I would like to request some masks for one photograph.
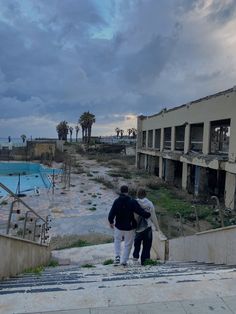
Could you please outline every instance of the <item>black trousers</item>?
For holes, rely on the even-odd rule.
[[[144,261],[148,259],[150,259],[150,252],[152,244],[152,229],[153,228],[149,227],[142,232],[136,233],[134,243],[134,248],[133,257],[138,259],[139,257],[141,245],[142,244],[141,263],[143,266]]]

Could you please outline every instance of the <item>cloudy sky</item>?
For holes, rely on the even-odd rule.
[[[236,0],[33,0],[0,0],[0,137],[17,137],[24,133],[28,136],[39,137],[56,137],[56,124],[63,120],[74,126],[83,112],[88,110],[95,114],[96,120],[93,130],[93,135],[103,135],[114,134],[114,127],[127,128],[136,126],[136,115],[157,113],[164,107],[170,108],[231,87],[236,84]]]

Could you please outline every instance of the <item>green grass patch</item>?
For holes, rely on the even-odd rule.
[[[58,261],[54,260],[50,260],[47,266],[50,267],[57,267],[59,265]]]
[[[112,259],[108,259],[104,261],[103,264],[104,265],[109,265],[114,263],[114,260]]]
[[[146,266],[155,266],[160,264],[161,263],[157,260],[156,260],[149,259],[145,260],[143,265]]]
[[[114,189],[115,186],[114,185],[111,181],[108,180],[103,177],[95,177],[97,178],[93,178],[92,180],[102,184],[107,188],[112,189]]]
[[[93,211],[97,210],[96,209],[96,207],[94,206],[89,208],[88,209],[88,210]]]
[[[26,269],[24,272],[25,273],[31,273],[39,275],[43,274],[42,273],[43,270],[44,272],[44,266],[38,266],[38,267]]]
[[[82,264],[81,267],[86,268],[93,268],[96,266],[88,263],[86,264]]]
[[[9,203],[6,201],[4,199],[1,203],[0,201],[0,205],[7,205]]]
[[[108,173],[106,173],[112,177],[121,177],[125,179],[130,179],[132,178],[132,174],[127,171],[129,170],[120,169],[116,171],[112,170],[113,171],[108,171]]]

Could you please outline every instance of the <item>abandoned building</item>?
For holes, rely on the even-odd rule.
[[[165,109],[158,113],[150,116],[138,116],[138,133],[136,159],[136,164],[138,168],[147,170],[167,182],[185,190],[197,197],[209,198],[209,196],[216,195],[224,203],[227,208],[235,209],[236,205],[235,191],[236,187],[236,87],[229,89],[168,110]]]

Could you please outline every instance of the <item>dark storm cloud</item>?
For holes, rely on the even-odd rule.
[[[21,127],[25,126],[35,131],[35,136],[55,136],[55,125],[62,120],[66,120],[70,123],[77,123],[79,116],[88,109],[97,116],[95,128],[101,131],[106,122],[113,131],[114,125],[122,124],[125,116],[135,114],[152,114],[158,112],[164,107],[170,107],[229,87],[236,83],[231,81],[235,77],[236,65],[232,60],[235,40],[229,41],[234,35],[235,4],[234,0],[175,0],[171,1],[157,0],[119,0],[110,1],[88,0],[39,0],[35,1],[25,0],[0,0],[0,105],[1,111],[0,134],[9,135],[9,129],[18,134],[16,119],[22,120]],[[223,25],[230,25],[226,30]],[[22,133],[33,133],[26,130]]]
[[[216,0],[212,3],[211,7],[211,11],[210,18],[211,18],[219,23],[225,23],[229,22],[232,17],[234,16],[236,9],[236,3],[234,0],[230,0],[226,2],[225,3],[220,0]]]

